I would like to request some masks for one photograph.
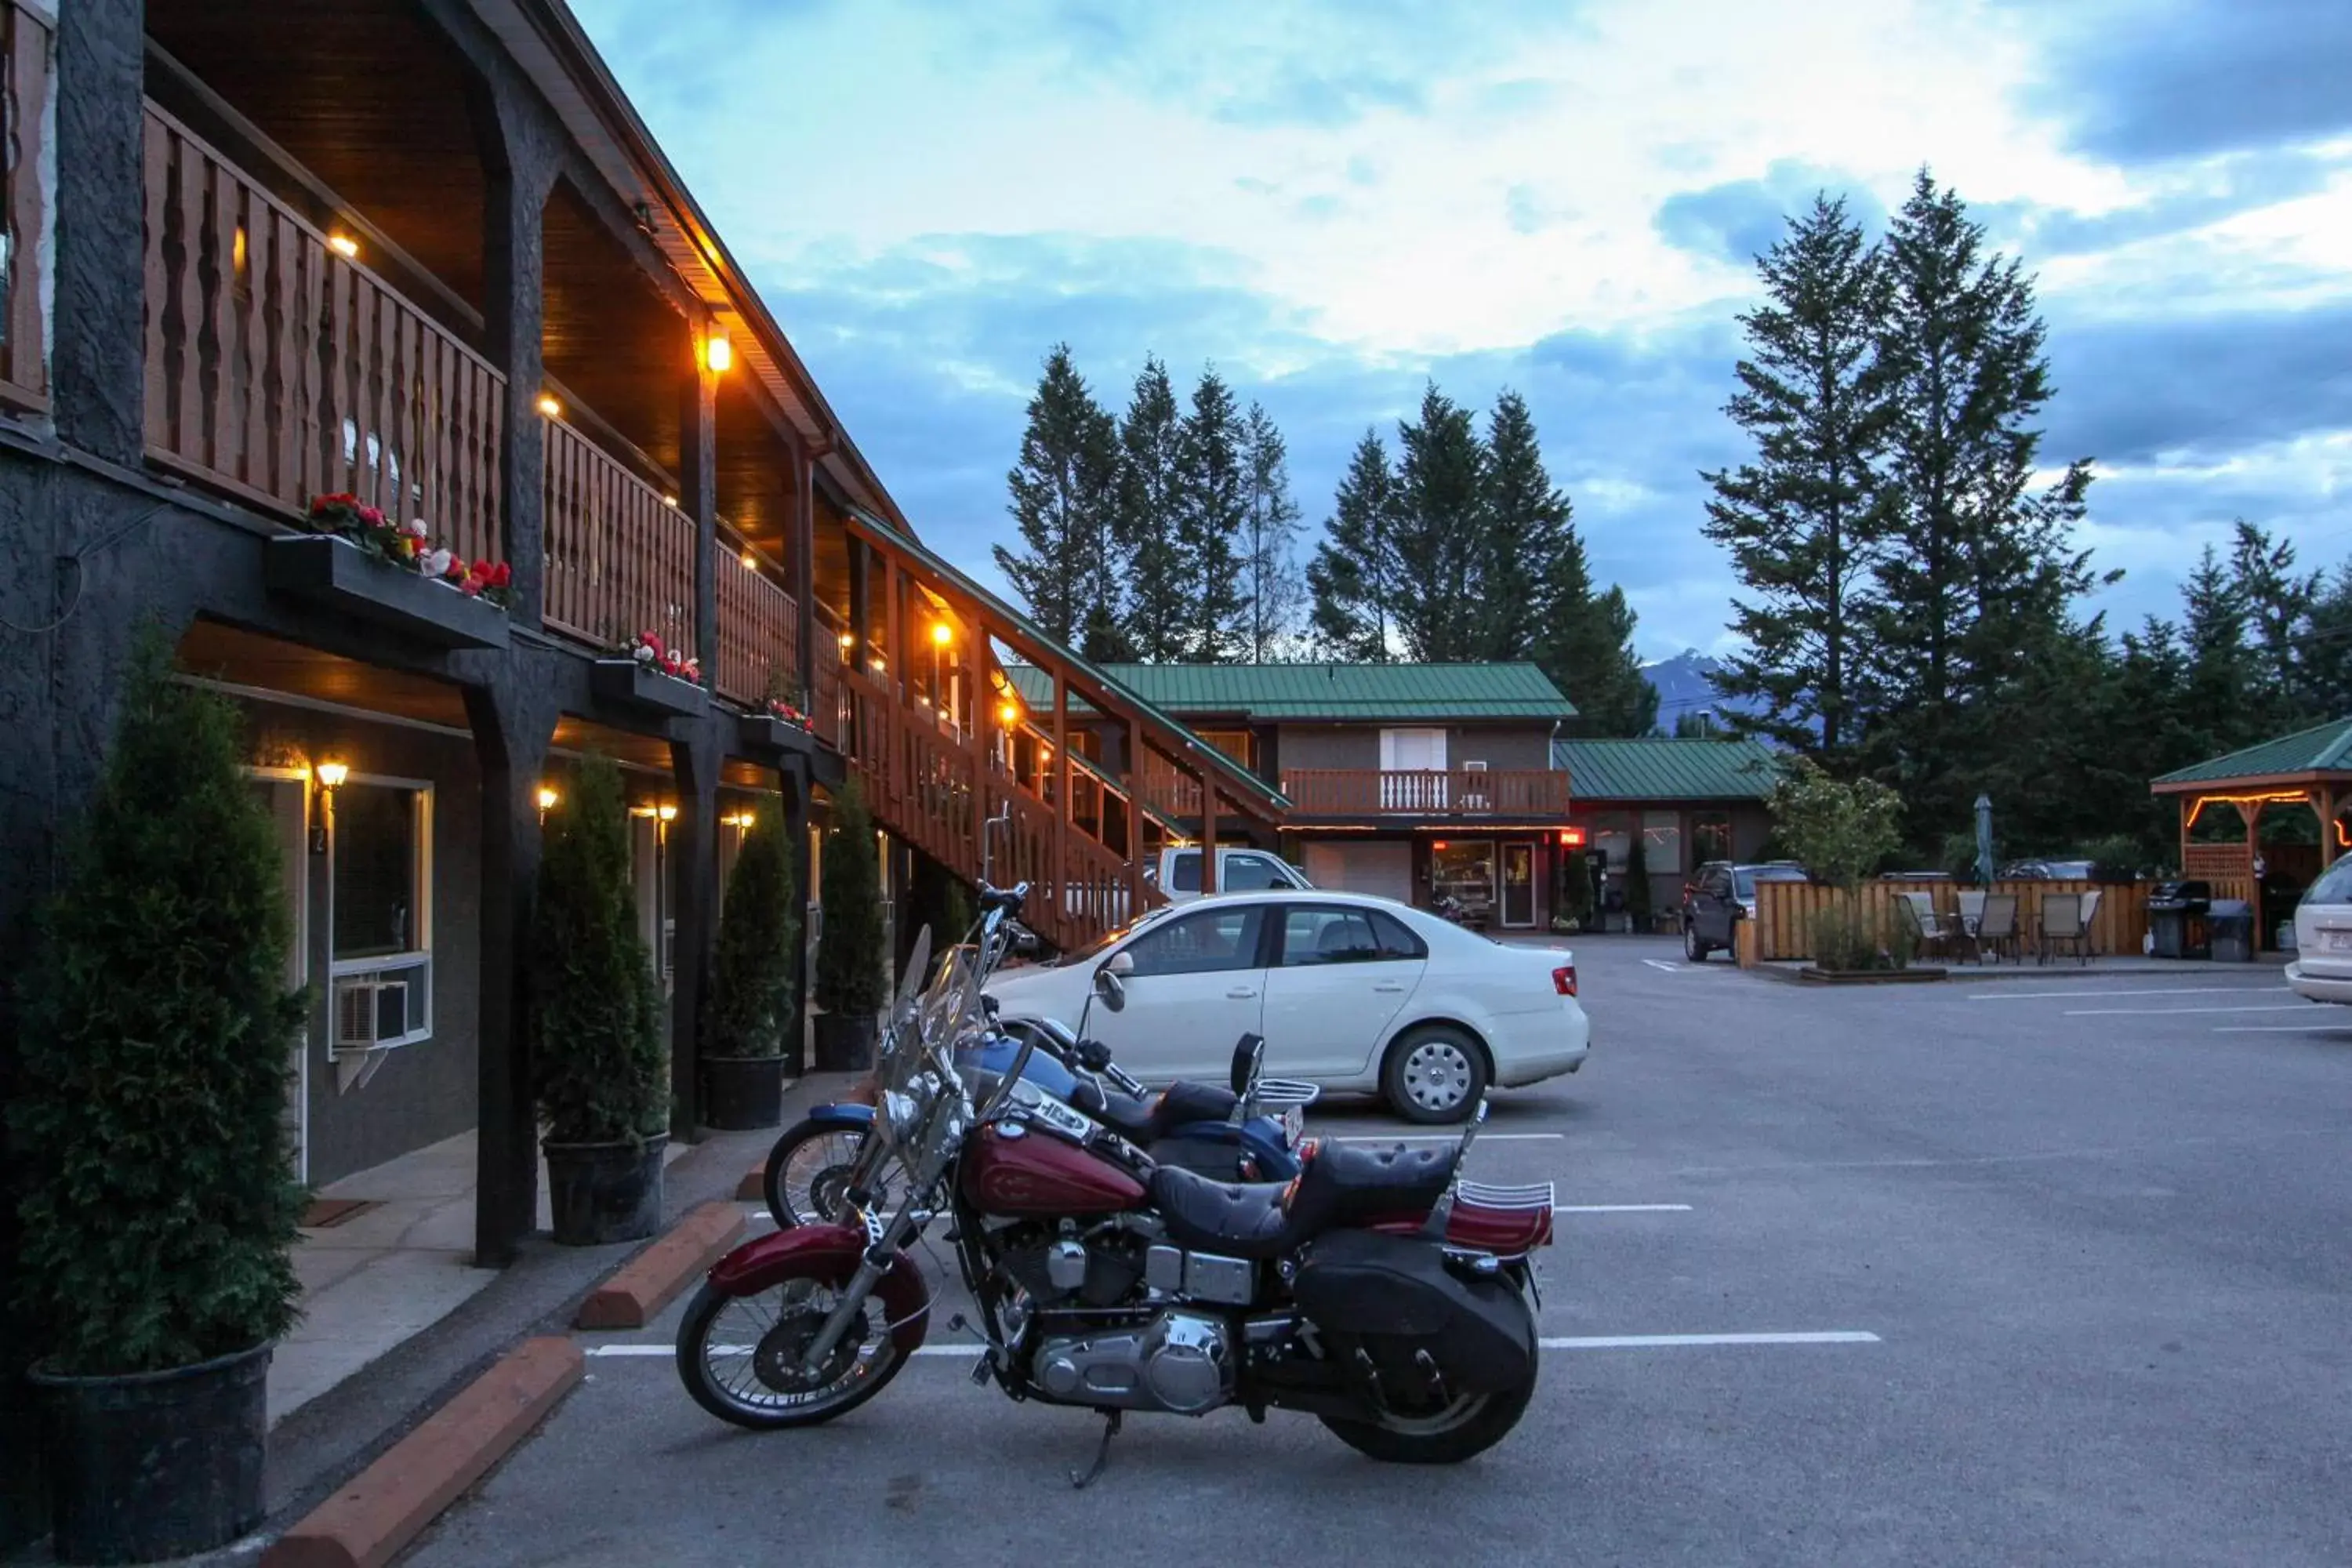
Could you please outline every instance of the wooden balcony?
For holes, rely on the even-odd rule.
[[[1570,776],[1561,770],[1399,770],[1302,769],[1285,771],[1281,786],[1294,818],[1354,819],[1399,817],[1461,821],[1487,817],[1518,820],[1563,817],[1570,808]]]
[[[652,632],[670,646],[692,649],[697,644],[695,572],[698,543],[695,523],[659,490],[559,417],[548,419],[544,493],[547,565],[544,614],[548,626],[603,649],[614,647],[640,632]]]

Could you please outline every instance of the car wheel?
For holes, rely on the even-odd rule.
[[[1423,1124],[1456,1122],[1468,1119],[1490,1082],[1485,1050],[1467,1032],[1451,1025],[1430,1025],[1405,1031],[1389,1049],[1382,1071],[1382,1091],[1391,1108],[1407,1121]]]
[[[1710,947],[1699,938],[1694,921],[1686,921],[1685,927],[1685,947],[1686,959],[1693,963],[1704,962],[1711,951]]]

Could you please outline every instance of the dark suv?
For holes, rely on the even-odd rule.
[[[1682,913],[1686,957],[1693,962],[1703,962],[1714,950],[1732,951],[1736,946],[1736,921],[1755,917],[1758,883],[1767,881],[1801,882],[1810,880],[1802,868],[1791,862],[1748,864],[1719,861],[1704,863],[1685,889]]]

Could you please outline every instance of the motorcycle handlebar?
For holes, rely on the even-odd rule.
[[[1025,900],[1030,885],[1024,881],[1008,889],[998,889],[983,883],[978,890],[981,911],[1002,910],[1009,916],[1017,916]]]

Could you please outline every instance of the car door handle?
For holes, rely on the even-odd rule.
[[[1377,994],[1401,994],[1406,989],[1402,984],[1394,983],[1377,984],[1372,988]]]
[[[1244,1000],[1255,998],[1259,993],[1253,987],[1234,987],[1226,993],[1228,999]]]

